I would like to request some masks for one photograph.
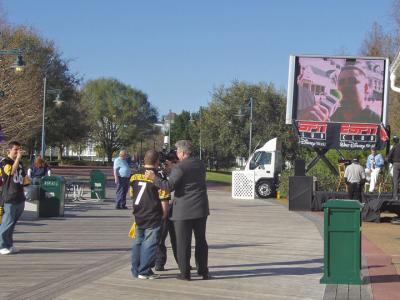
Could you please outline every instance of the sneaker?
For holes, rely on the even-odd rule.
[[[19,249],[13,246],[9,249],[11,252],[12,253],[18,253],[21,251]]]
[[[151,274],[153,275],[138,275],[138,279],[156,279],[160,278],[160,275],[156,274]]]
[[[12,253],[12,251],[11,250],[6,248],[2,248],[1,250],[0,248],[0,255],[7,255]]]

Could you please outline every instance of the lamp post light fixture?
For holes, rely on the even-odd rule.
[[[253,116],[253,98],[251,97],[250,96],[248,105],[247,109],[245,106],[243,109],[242,105],[239,109],[238,114],[234,115],[236,116],[239,117],[243,117],[246,115],[244,114],[249,112],[250,131],[249,129],[249,155],[248,157],[250,158],[252,150],[252,134]],[[243,110],[247,110],[247,112],[243,112]]]
[[[45,120],[46,100],[46,96],[47,94],[51,94],[56,95],[56,99],[53,101],[57,107],[61,106],[61,105],[64,101],[60,99],[60,95],[62,91],[59,89],[48,89],[47,86],[47,77],[45,76],[43,80],[43,104],[42,121],[42,125],[41,146],[41,155],[44,160],[45,156],[45,152],[46,148],[45,141]]]
[[[24,70],[25,64],[23,60],[22,53],[22,49],[17,48],[17,49],[4,50],[0,50],[0,55],[15,55],[16,57],[16,61],[10,66],[15,69],[15,72],[20,72]]]

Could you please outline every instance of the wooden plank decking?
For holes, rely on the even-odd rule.
[[[131,219],[131,210],[115,210],[112,200],[113,190],[108,190],[109,200],[102,202],[79,202],[67,203],[64,217],[21,222],[16,226],[15,245],[21,249],[21,254],[0,256],[0,299],[183,299],[323,299],[326,285],[318,284],[323,272],[322,266],[323,242],[317,227],[312,221],[299,214],[290,211],[273,200],[232,200],[229,193],[216,190],[209,190],[211,213],[208,224],[207,235],[209,246],[209,260],[210,272],[217,279],[208,281],[203,281],[193,273],[193,280],[189,282],[178,281],[174,277],[178,272],[174,261],[169,258],[166,272],[160,272],[163,278],[156,280],[143,280],[133,279],[130,273],[130,247],[131,241],[127,236]]]

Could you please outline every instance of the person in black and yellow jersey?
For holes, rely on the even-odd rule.
[[[136,235],[132,245],[132,267],[131,269],[133,277],[141,279],[157,279],[159,276],[153,273],[151,268],[154,264],[155,256],[157,247],[160,237],[162,223],[168,216],[168,202],[169,196],[167,192],[159,189],[154,185],[153,180],[146,179],[144,176],[146,170],[156,171],[159,164],[159,153],[153,150],[146,151],[144,159],[144,169],[140,169],[134,172],[130,179],[131,193],[133,201],[133,213],[135,217],[135,221],[137,226],[136,231]]]
[[[25,197],[23,188],[24,180],[26,174],[21,160],[23,153],[20,142],[13,141],[8,144],[8,156],[1,162],[0,169],[3,183],[2,198],[4,202],[4,213],[2,218],[2,222],[0,226],[0,254],[5,255],[19,252],[13,245],[13,234],[15,226],[23,212],[25,204]]]

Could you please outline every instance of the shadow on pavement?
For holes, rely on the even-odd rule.
[[[77,252],[75,253],[95,252],[120,252],[129,251],[132,249],[130,248],[104,248],[84,249],[50,249],[46,248],[48,249],[25,249],[20,253],[27,254],[37,254],[58,253],[72,253]]]

